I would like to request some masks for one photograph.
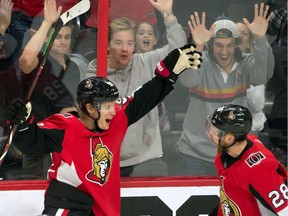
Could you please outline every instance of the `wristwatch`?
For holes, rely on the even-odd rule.
[[[174,15],[173,12],[174,11],[170,11],[168,12],[164,12],[162,15],[162,16],[164,19],[169,16]]]

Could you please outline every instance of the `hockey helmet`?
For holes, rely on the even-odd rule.
[[[78,86],[77,93],[77,99],[80,109],[83,110],[83,109],[87,103],[93,103],[95,107],[95,108],[100,110],[100,105],[102,102],[111,101],[117,100],[119,96],[119,93],[117,88],[114,83],[113,83],[109,80],[107,78],[94,76],[86,79],[80,82]]]
[[[211,123],[217,128],[222,131],[226,133],[232,133],[236,135],[237,135],[237,137],[241,136],[242,137],[246,135],[251,129],[252,125],[252,116],[249,110],[243,106],[231,104],[227,104],[229,105],[224,105],[219,107],[213,114],[211,119]]]

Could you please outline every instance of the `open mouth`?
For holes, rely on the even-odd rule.
[[[220,60],[223,61],[227,61],[229,57],[220,57]]]
[[[122,58],[127,58],[129,56],[127,54],[123,54],[119,56]]]
[[[128,55],[121,55],[120,58],[122,61],[126,61],[128,59]]]
[[[150,45],[150,41],[148,40],[144,40],[143,42],[144,46],[149,46]]]

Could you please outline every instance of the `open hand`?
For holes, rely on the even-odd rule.
[[[174,0],[149,0],[149,1],[153,6],[156,9],[162,14],[165,12],[167,12],[172,11],[173,1]]]
[[[206,25],[205,27],[206,17],[206,13],[204,12],[202,12],[202,17],[201,22],[198,13],[199,12],[194,12],[194,15],[191,15],[190,18],[191,19],[188,23],[191,33],[193,41],[197,46],[205,45],[210,39],[213,31],[213,29],[207,30]]]
[[[13,6],[13,2],[10,0],[1,0],[0,3],[0,33],[5,33],[6,29],[9,27],[11,20],[11,15]]]
[[[258,4],[255,4],[254,7],[254,19],[252,23],[250,24],[248,20],[245,18],[243,18],[243,21],[247,26],[249,30],[254,36],[254,37],[259,38],[264,37],[268,28],[268,24],[273,14],[274,13],[270,13],[270,14],[267,18],[269,7],[267,4],[264,10],[264,3],[261,3],[260,5],[260,9],[258,8]]]
[[[51,26],[54,22],[58,21],[57,20],[60,16],[62,10],[62,6],[60,6],[57,10],[57,5],[55,0],[45,0],[44,7],[44,17],[45,21],[51,24]]]

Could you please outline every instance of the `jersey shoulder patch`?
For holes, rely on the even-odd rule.
[[[256,152],[255,152],[249,155],[245,160],[245,162],[250,168],[257,165],[261,163],[261,161],[265,159],[266,158],[264,154],[260,151]]]

